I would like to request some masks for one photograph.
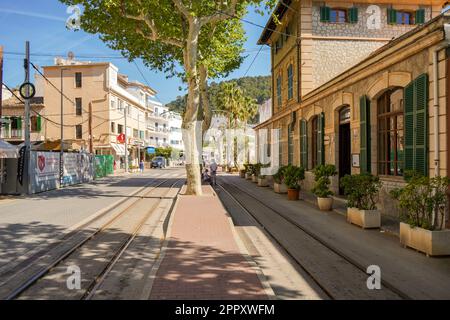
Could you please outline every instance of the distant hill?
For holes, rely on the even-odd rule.
[[[230,82],[234,81],[249,95],[256,100],[259,105],[271,97],[271,76],[257,76],[255,77],[245,77],[224,81],[218,83],[212,82],[209,87],[210,99],[211,107],[213,110],[217,108],[214,106],[215,96],[217,95],[220,83],[225,82]],[[185,107],[186,94],[185,96],[178,96],[177,99],[165,105],[170,109],[168,110],[182,113]]]

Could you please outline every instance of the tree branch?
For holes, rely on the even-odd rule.
[[[187,7],[183,4],[182,0],[172,0],[175,5],[182,14],[187,18],[193,17],[192,16]]]
[[[206,16],[201,18],[200,21],[202,25],[211,23],[215,23],[224,20],[228,19],[233,16],[234,16],[236,12],[237,2],[239,0],[231,0],[231,4],[229,8],[225,11],[216,11],[218,12],[212,15],[208,16]]]
[[[161,37],[155,24],[153,19],[141,11],[138,15],[134,15],[126,13],[126,10],[124,6],[122,6],[122,17],[144,23],[151,31],[151,35],[145,34],[140,26],[136,26],[136,31],[143,36],[143,37],[152,41],[156,41],[159,40],[164,43],[182,48],[183,46],[183,41],[179,39],[173,38],[167,38]],[[141,2],[139,0],[138,3],[142,6]]]

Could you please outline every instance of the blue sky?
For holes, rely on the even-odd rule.
[[[69,15],[66,11],[67,7],[56,0],[1,0],[0,5],[0,45],[3,45],[5,53],[4,60],[4,83],[11,87],[17,86],[24,81],[23,62],[23,54],[26,40],[30,40],[31,61],[40,66],[53,64],[53,57],[45,56],[38,54],[66,56],[69,51],[74,52],[75,56],[89,56],[93,58],[79,60],[104,61],[110,61],[119,67],[119,71],[128,75],[132,79],[145,82],[135,65],[120,57],[120,53],[108,48],[97,36],[80,31],[75,32],[66,29],[65,22]],[[175,78],[169,79],[163,74],[146,68],[140,61],[136,61],[150,85],[158,91],[158,99],[164,103],[168,103],[185,92],[178,90],[180,86],[184,88],[179,80]],[[259,47],[256,43],[263,29],[244,22],[244,26],[248,38],[245,47],[247,57],[239,69],[234,71],[227,79],[237,78],[243,76],[257,53]],[[268,47],[264,47],[251,67],[247,75],[270,75],[270,55]],[[269,14],[262,16],[251,9],[245,19],[249,20],[260,25],[265,25]],[[109,58],[96,58],[100,56]]]

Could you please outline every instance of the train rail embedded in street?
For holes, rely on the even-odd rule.
[[[301,267],[324,292],[331,299],[339,299],[336,295],[331,292],[319,277],[315,276],[313,271],[301,261],[285,246],[278,236],[271,232],[270,228],[261,221],[248,207],[249,203],[240,200],[228,190],[224,185],[230,186],[238,190],[240,194],[244,194],[272,212],[293,226],[301,232],[321,245],[324,249],[329,250],[349,264],[356,268],[367,276],[366,269],[363,265],[353,259],[312,232],[308,230],[303,226],[288,216],[284,214],[277,209],[254,196],[254,195],[233,183],[228,181],[224,182],[224,179],[220,179],[218,185],[238,206],[252,217],[271,237],[285,252],[289,256]],[[410,296],[387,281],[382,279],[381,282],[382,286],[390,291],[400,299],[411,300]]]
[[[57,266],[71,256],[75,252],[84,246],[90,241],[94,239],[115,222],[122,218],[139,203],[148,197],[165,183],[170,182],[168,189],[163,195],[155,198],[159,198],[149,209],[133,228],[132,232],[122,241],[110,259],[102,267],[100,272],[92,279],[80,299],[91,299],[103,281],[113,268],[133,241],[145,223],[155,211],[163,199],[165,199],[180,181],[184,181],[184,179],[177,179],[173,182],[169,181],[173,179],[166,179],[154,186],[150,186],[150,190],[146,190],[133,201],[113,216],[99,228],[89,234],[84,236],[81,241],[76,242],[50,263],[46,265],[42,268],[23,281],[6,295],[2,299],[10,300],[19,298],[24,293],[48,274]],[[88,222],[90,224],[105,216],[106,212],[100,216]],[[10,279],[20,275],[23,270],[19,270]],[[5,281],[1,286],[7,286],[9,281]],[[113,208],[107,212],[114,210]]]

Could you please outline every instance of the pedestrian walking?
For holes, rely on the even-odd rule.
[[[211,176],[211,184],[214,186],[216,186],[216,177],[217,169],[218,167],[216,161],[215,163],[215,159],[212,159],[210,164]]]
[[[142,173],[144,172],[144,161],[142,158],[139,164],[141,174]]]

